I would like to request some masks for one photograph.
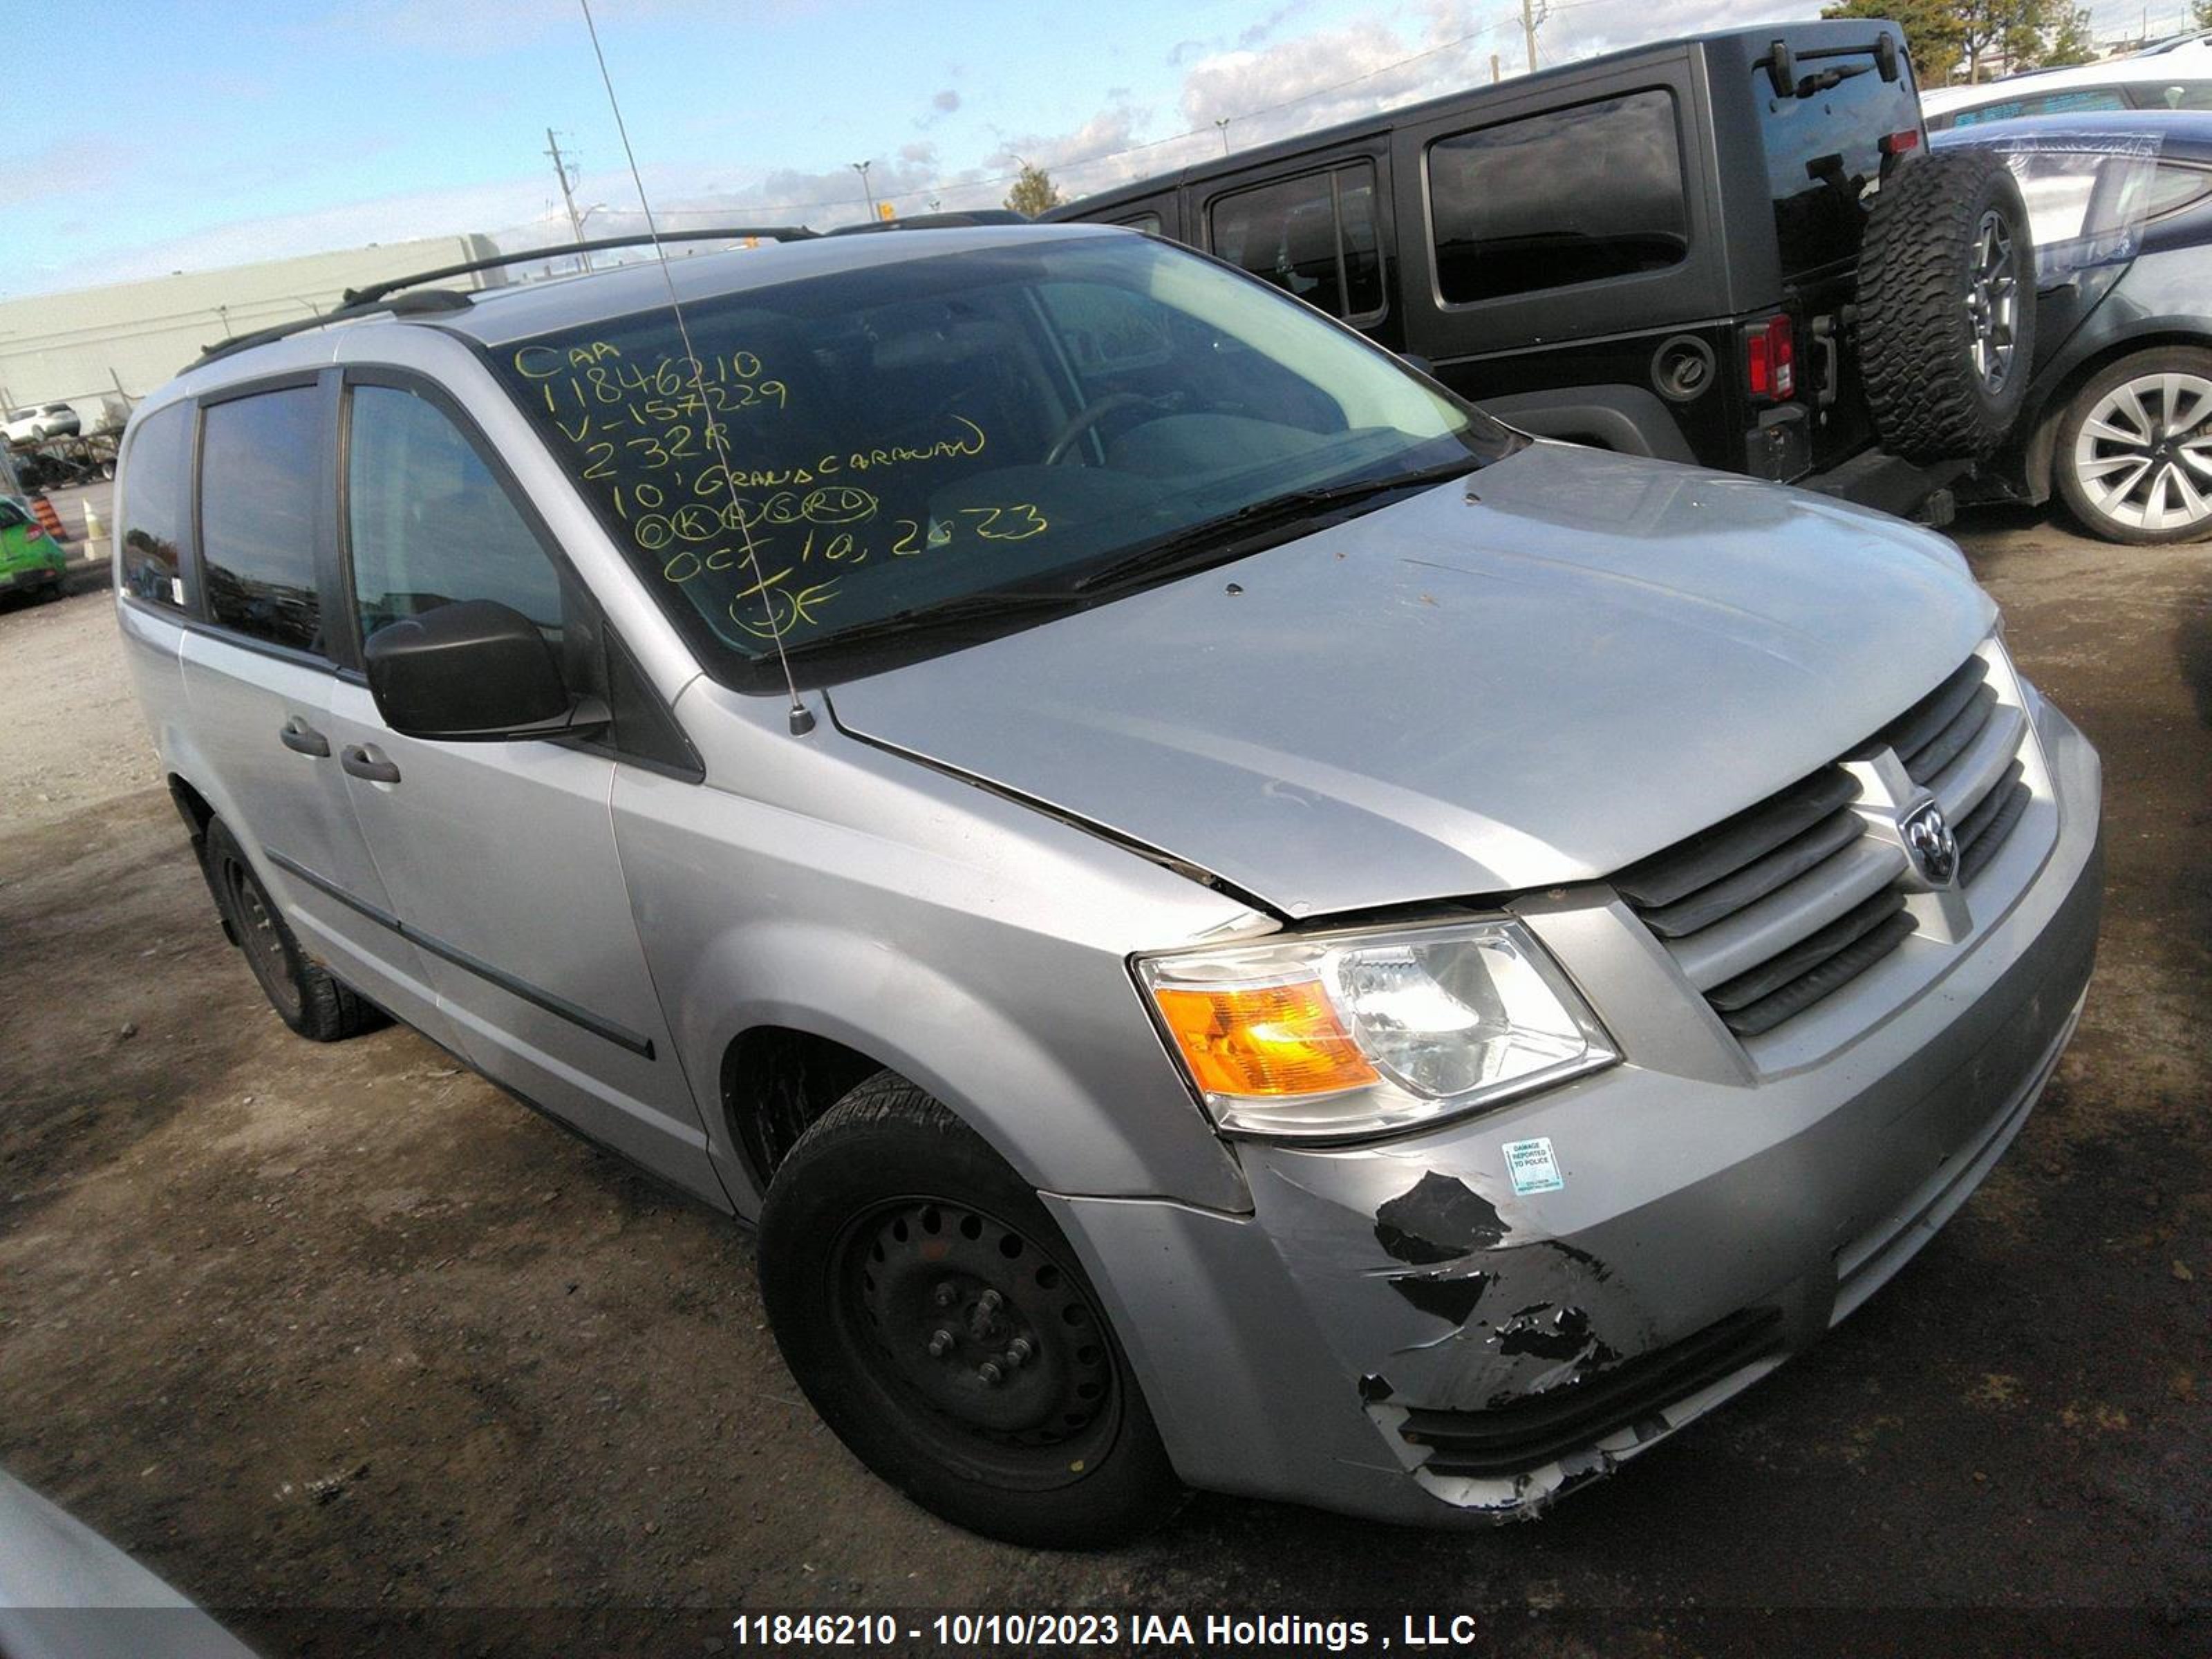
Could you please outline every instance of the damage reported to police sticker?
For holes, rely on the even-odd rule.
[[[1504,1144],[1503,1148],[1514,1192],[1519,1196],[1560,1190],[1564,1184],[1550,1139],[1539,1138]]]

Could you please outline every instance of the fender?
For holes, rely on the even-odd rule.
[[[1116,961],[1083,996],[1082,969],[1055,975],[1056,994],[1075,992],[1095,1011],[1081,1031],[1055,1029],[1051,1047],[1010,1016],[1002,1000],[907,955],[880,939],[827,924],[786,919],[730,927],[678,971],[685,990],[672,1016],[688,1075],[702,1082],[719,1077],[722,1056],[744,1032],[772,1025],[832,1040],[896,1071],[957,1111],[1033,1186],[1091,1196],[1173,1196],[1186,1203],[1242,1212],[1250,1206],[1241,1173],[1183,1088],[1147,1024],[1134,988]],[[726,1111],[708,1111],[709,1152],[741,1216],[757,1216],[762,1195]]]
[[[1697,465],[1696,455],[1668,406],[1649,389],[1623,384],[1584,386],[1480,398],[1483,410],[1516,428],[1535,435],[1583,442],[1594,441],[1619,453]]]

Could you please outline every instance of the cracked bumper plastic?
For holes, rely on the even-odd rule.
[[[2101,902],[2098,757],[2080,732],[2045,703],[2036,719],[2058,813],[2056,838],[2019,896],[1929,988],[1818,1062],[1719,1081],[1630,1064],[1427,1134],[1340,1151],[1243,1146],[1255,1213],[1241,1217],[1146,1200],[1048,1198],[1103,1295],[1180,1472],[1194,1485],[1404,1522],[1445,1523],[1522,1516],[1654,1443],[1805,1348],[1898,1270],[1971,1194],[2021,1128],[2071,1033],[2092,964]],[[1495,1425],[1516,1403],[1540,1398],[1553,1418],[1609,1377],[1621,1411],[1569,1448],[1507,1472],[1448,1449],[1455,1425]],[[1765,1316],[1757,1340],[1720,1374],[1668,1368],[1668,1358],[1747,1313]],[[1557,1192],[1516,1195],[1503,1149],[1540,1136],[1552,1141],[1565,1182]],[[1625,1385],[1639,1375],[1655,1378],[1651,1399]]]

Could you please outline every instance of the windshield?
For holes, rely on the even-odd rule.
[[[1115,234],[963,250],[686,304],[696,371],[667,308],[494,347],[494,366],[712,672],[745,684],[780,638],[793,657],[836,654],[839,636],[928,630],[986,614],[1088,601],[1161,570],[1239,551],[1271,504],[1326,489],[1341,511],[1360,485],[1462,471],[1511,445],[1512,435],[1418,379],[1361,339],[1249,278],[1147,238]],[[708,413],[721,427],[726,471],[707,433]]]

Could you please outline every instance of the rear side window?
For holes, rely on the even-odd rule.
[[[347,517],[356,601],[363,639],[393,623],[458,600],[488,599],[507,605],[557,640],[563,618],[559,574],[533,532],[466,435],[432,403],[408,390],[363,385],[352,389],[348,459]]]
[[[0,531],[20,528],[28,522],[23,513],[10,501],[0,499]]]
[[[1371,163],[1362,162],[1243,190],[1216,200],[1209,211],[1209,243],[1214,253],[1331,314],[1349,320],[1370,319],[1383,310],[1382,275],[1376,230],[1375,171]]]
[[[133,434],[123,459],[120,510],[121,583],[125,592],[149,603],[181,611],[186,600],[179,551],[187,516],[192,422],[191,407],[180,404],[161,410],[143,420]]]
[[[1950,112],[1942,124],[1945,126],[1966,126],[2042,114],[2120,110],[2130,107],[2126,94],[2118,86],[2062,89],[2039,94],[2013,97]]]
[[[204,412],[200,494],[201,562],[210,620],[244,635],[295,649],[325,652],[317,581],[315,549],[319,453],[319,392],[304,386],[243,397],[209,407]]]
[[[1445,304],[1468,303],[1659,270],[1680,263],[1687,252],[1687,219],[1682,160],[1673,94],[1661,88],[1545,112],[1438,141],[1429,151],[1428,167],[1437,288]]]
[[[1918,132],[1922,122],[1916,93],[1908,76],[1884,82],[1871,52],[1804,60],[1796,96],[1776,94],[1764,67],[1753,70],[1753,97],[1759,111],[1782,274],[1790,276],[1856,258],[1863,236],[1866,206],[1881,173],[1881,139],[1896,132]]]

